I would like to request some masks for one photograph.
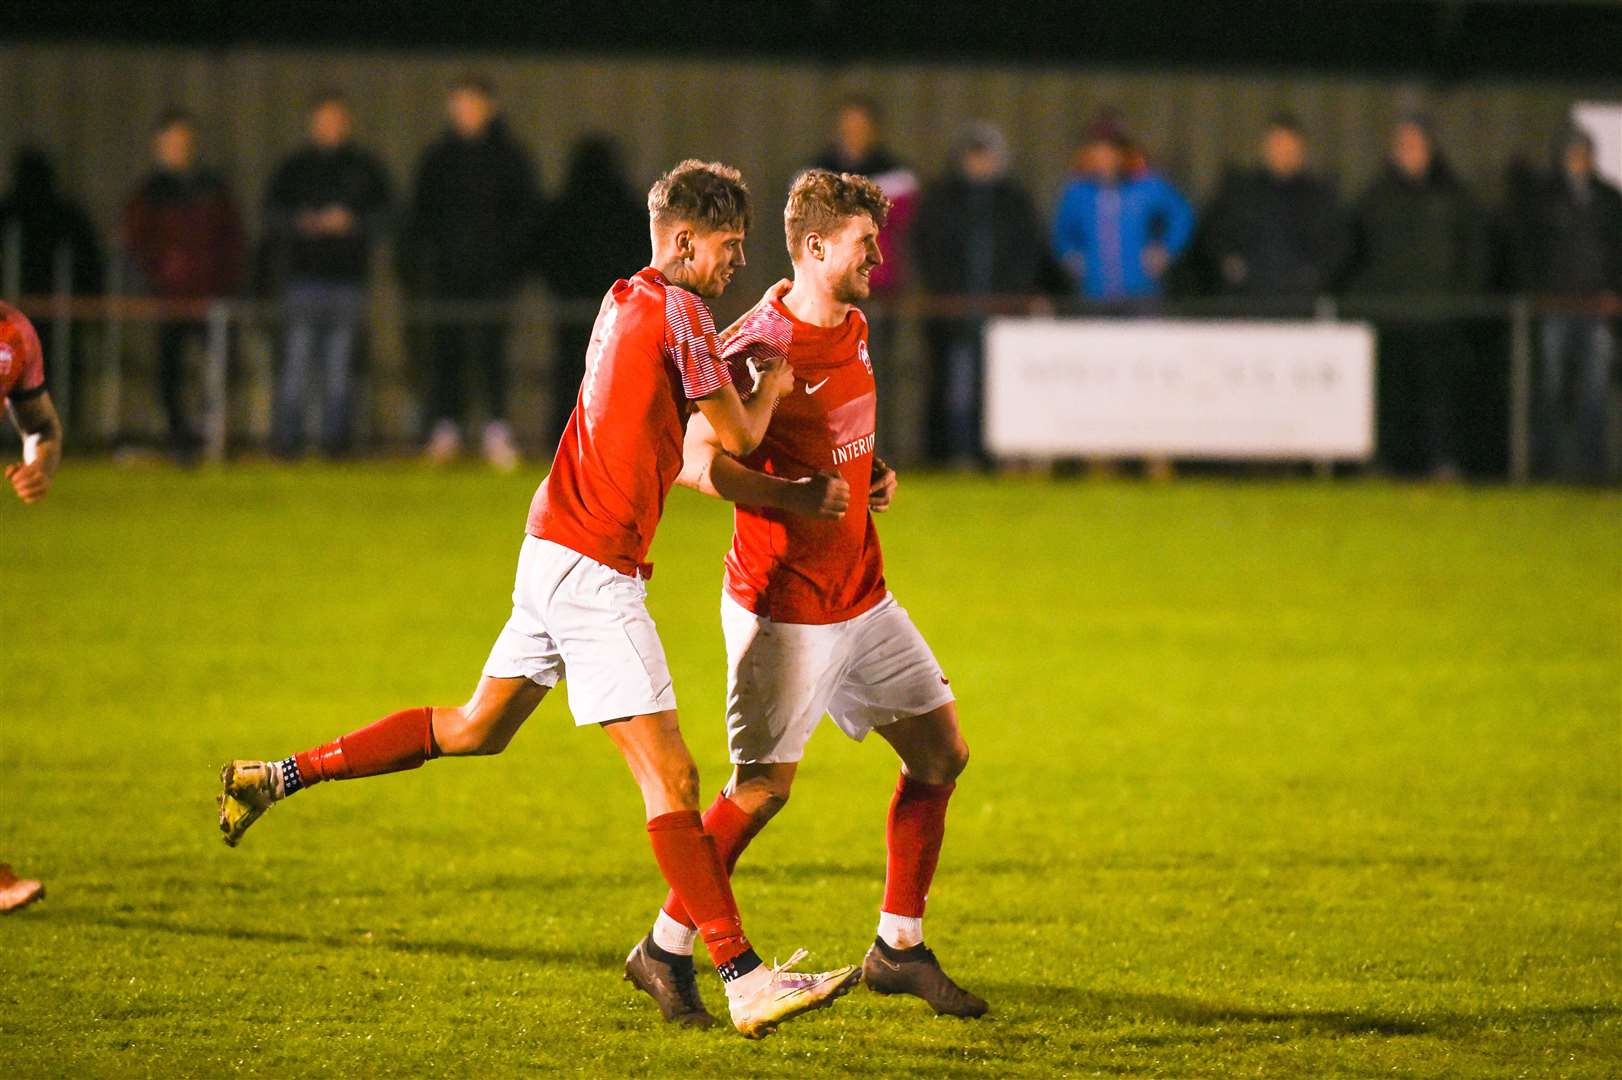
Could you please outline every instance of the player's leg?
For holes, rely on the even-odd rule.
[[[886,830],[887,867],[885,893],[875,941],[864,961],[864,978],[878,992],[910,994],[924,999],[937,1013],[967,1017],[981,1017],[989,1008],[983,999],[959,986],[946,974],[924,940],[923,918],[925,903],[937,867],[943,841],[948,802],[970,755],[957,722],[955,703],[948,702],[932,710],[875,729],[896,751],[904,764],[888,814]]]
[[[559,568],[541,543],[527,539],[520,550],[510,616],[498,635],[472,697],[463,706],[421,707],[393,713],[362,729],[279,761],[235,761],[223,768],[219,824],[227,844],[234,846],[249,826],[278,801],[321,781],[379,775],[416,768],[434,757],[499,753],[564,673],[562,654],[547,628],[539,606],[554,590]]]
[[[736,765],[727,785],[719,792],[703,816],[704,831],[713,838],[723,867],[730,878],[744,849],[788,801],[798,762],[748,763]],[[697,935],[696,923],[672,891],[657,915],[650,937],[655,956],[691,957]]]
[[[603,724],[626,761],[643,794],[649,835],[660,870],[684,909],[689,912],[725,985],[732,1019],[739,1031],[752,1038],[766,1035],[785,1019],[831,1002],[856,984],[859,972],[853,966],[806,975],[787,970],[805,954],[799,950],[786,964],[767,968],[746,938],[725,868],[698,812],[698,772],[679,730],[675,710]],[[637,983],[638,955],[648,945],[644,940],[627,959],[627,976]],[[692,977],[690,956],[686,965],[676,964],[669,977],[685,981]]]
[[[471,698],[461,706],[421,707],[395,712],[363,728],[276,761],[237,760],[223,767],[219,824],[227,844],[234,847],[248,828],[275,803],[320,782],[374,776],[415,769],[434,757],[499,754],[549,689],[524,676],[501,678],[482,676]]]
[[[954,702],[949,702],[927,713],[901,719],[875,729],[890,744],[903,763],[887,821],[887,869],[885,894],[878,937],[894,948],[905,949],[923,942],[922,921],[925,900],[934,875],[944,837],[946,809],[957,778],[968,762],[968,749],[959,729]]]
[[[838,628],[775,625],[723,597],[721,615],[728,656],[728,739],[735,772],[703,816],[704,831],[712,838],[728,879],[744,847],[787,799],[805,742],[821,717],[828,688],[837,678],[835,663]],[[680,973],[690,968],[698,921],[673,889],[656,917],[654,927],[627,959],[627,978],[654,998],[665,1018],[688,1023],[703,1022],[708,1015],[694,990],[691,994]]]
[[[864,981],[882,993],[907,993],[923,998],[939,1013],[977,1017],[987,1009],[984,1001],[958,987],[944,972],[923,938],[924,907],[936,870],[944,836],[947,807],[957,779],[967,764],[968,749],[958,725],[954,696],[936,658],[904,609],[890,597],[852,622],[855,630],[851,662],[828,710],[844,733],[859,740],[875,730],[895,749],[903,764],[886,823],[887,874],[878,932],[864,962]]]

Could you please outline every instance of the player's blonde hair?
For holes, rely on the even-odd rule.
[[[864,176],[821,169],[810,169],[800,173],[791,186],[784,212],[786,242],[791,258],[796,257],[806,237],[813,232],[826,235],[838,228],[843,219],[866,213],[880,229],[885,225],[891,204],[877,184]]]
[[[683,221],[710,232],[726,230],[748,231],[751,216],[749,191],[738,169],[721,163],[688,159],[681,162],[654,182],[648,193],[648,210],[653,223],[669,226]]]

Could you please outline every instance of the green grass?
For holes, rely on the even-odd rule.
[[[0,921],[0,1075],[670,1075],[1614,1076],[1622,1057],[1622,556],[1622,501],[1610,494],[1317,484],[1060,484],[910,477],[883,524],[893,586],[952,674],[974,758],[956,793],[927,926],[950,970],[994,1003],[983,1022],[934,1020],[921,1003],[859,992],[762,1043],[667,1028],[619,978],[619,963],[664,894],[642,831],[640,801],[605,737],[573,728],[560,699],[547,702],[505,755],[305,793],[263,820],[236,851],[218,842],[212,801],[215,771],[227,757],[283,755],[405,706],[462,699],[504,618],[525,506],[537,477],[393,467],[131,471],[72,461],[48,503],[31,510],[0,498],[0,857],[49,882],[44,903]],[[856,746],[826,725],[812,742],[793,803],[747,853],[735,884],[751,934],[768,957],[806,944],[820,963],[855,961],[870,941],[883,879],[882,825],[896,764],[880,741]],[[676,492],[658,540],[652,597],[707,792],[725,775],[717,576],[728,529],[725,509]]]

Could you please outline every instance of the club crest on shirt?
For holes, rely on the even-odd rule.
[[[0,378],[9,374],[13,363],[14,355],[12,348],[8,345],[0,344]]]
[[[867,343],[864,339],[858,342],[858,346],[857,353],[860,360],[869,375],[873,375],[873,368]]]

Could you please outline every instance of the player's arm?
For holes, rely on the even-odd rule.
[[[794,481],[772,476],[749,468],[721,448],[713,429],[702,414],[697,414],[689,422],[684,448],[684,467],[676,482],[704,494],[742,505],[773,508],[800,515],[829,519],[841,518],[850,504],[849,484],[836,473],[824,473]]]
[[[892,503],[898,482],[895,470],[875,454],[872,463],[871,479],[868,500],[869,509],[876,513],[886,511]]]
[[[19,397],[14,395],[8,402],[10,414],[23,439],[23,461],[6,465],[4,475],[24,503],[37,502],[45,496],[60,464],[62,445],[62,424],[48,393],[42,392]]]
[[[735,457],[743,457],[753,452],[762,441],[779,398],[791,392],[794,384],[792,369],[781,359],[759,369],[759,382],[754,392],[746,402],[731,383],[726,383],[713,393],[696,401],[700,414],[708,423],[720,448]]]

